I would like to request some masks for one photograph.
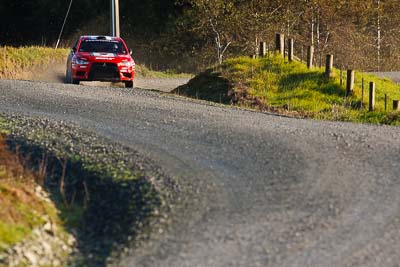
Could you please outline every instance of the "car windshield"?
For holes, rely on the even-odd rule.
[[[122,42],[112,41],[91,40],[86,40],[81,43],[79,51],[82,52],[91,52],[108,53],[125,54],[127,53]]]

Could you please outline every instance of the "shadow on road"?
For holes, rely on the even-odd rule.
[[[85,168],[81,161],[69,158],[61,159],[51,152],[47,151],[40,147],[32,144],[23,139],[11,138],[6,142],[14,152],[18,146],[19,154],[30,161],[26,162],[30,168],[37,169],[45,163],[47,174],[45,178],[44,187],[50,194],[52,199],[60,213],[60,217],[67,231],[74,235],[78,242],[78,255],[71,255],[70,264],[74,266],[106,266],[108,257],[115,251],[120,251],[134,239],[142,225],[146,225],[153,208],[160,204],[155,190],[143,176],[135,179],[116,179],[95,168]],[[60,180],[62,179],[64,165],[67,171],[64,177],[65,189],[61,194]]]

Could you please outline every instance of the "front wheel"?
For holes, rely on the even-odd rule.
[[[132,81],[128,81],[126,82],[125,83],[125,87],[128,88],[134,88],[134,82]]]
[[[66,75],[65,79],[65,83],[72,83],[72,75],[71,70],[67,67]]]
[[[65,80],[66,84],[67,83],[78,85],[80,84],[80,80],[74,79],[73,79],[72,75],[72,71],[71,69],[67,67],[66,75]]]

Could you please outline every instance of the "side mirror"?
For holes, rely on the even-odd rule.
[[[131,56],[133,52],[130,48],[129,53]]]
[[[76,52],[76,47],[74,47],[70,50],[73,52]]]

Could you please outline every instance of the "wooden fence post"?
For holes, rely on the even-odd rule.
[[[340,85],[342,88],[343,84],[343,66],[341,66],[340,69]]]
[[[355,75],[355,71],[353,70],[347,70],[347,77],[346,92],[346,96],[349,96],[353,94],[354,86]]]
[[[396,111],[400,111],[400,100],[393,100],[393,110]]]
[[[361,110],[363,107],[364,100],[365,90],[365,81],[363,77],[362,80],[362,88],[361,103]]]
[[[313,46],[309,46],[308,48],[307,55],[307,65],[308,69],[311,69],[313,66],[314,51],[314,47]]]
[[[326,62],[325,75],[327,79],[330,79],[332,77],[333,61],[333,57],[334,59],[333,55],[327,55],[326,58]]]
[[[288,58],[289,62],[292,62],[294,58],[294,39],[292,38],[290,38],[289,41],[288,54]]]
[[[284,34],[278,33],[276,35],[276,51],[284,57],[285,51],[284,52],[285,47],[284,43],[285,38]]]
[[[374,82],[370,82],[369,95],[369,112],[374,111],[375,107],[375,84]]]
[[[266,55],[266,51],[267,53],[266,48],[267,50],[266,46],[266,42],[260,42],[259,49],[259,56],[261,57],[265,57]]]
[[[388,97],[386,93],[384,96],[384,107],[385,111],[387,111],[387,107]]]

